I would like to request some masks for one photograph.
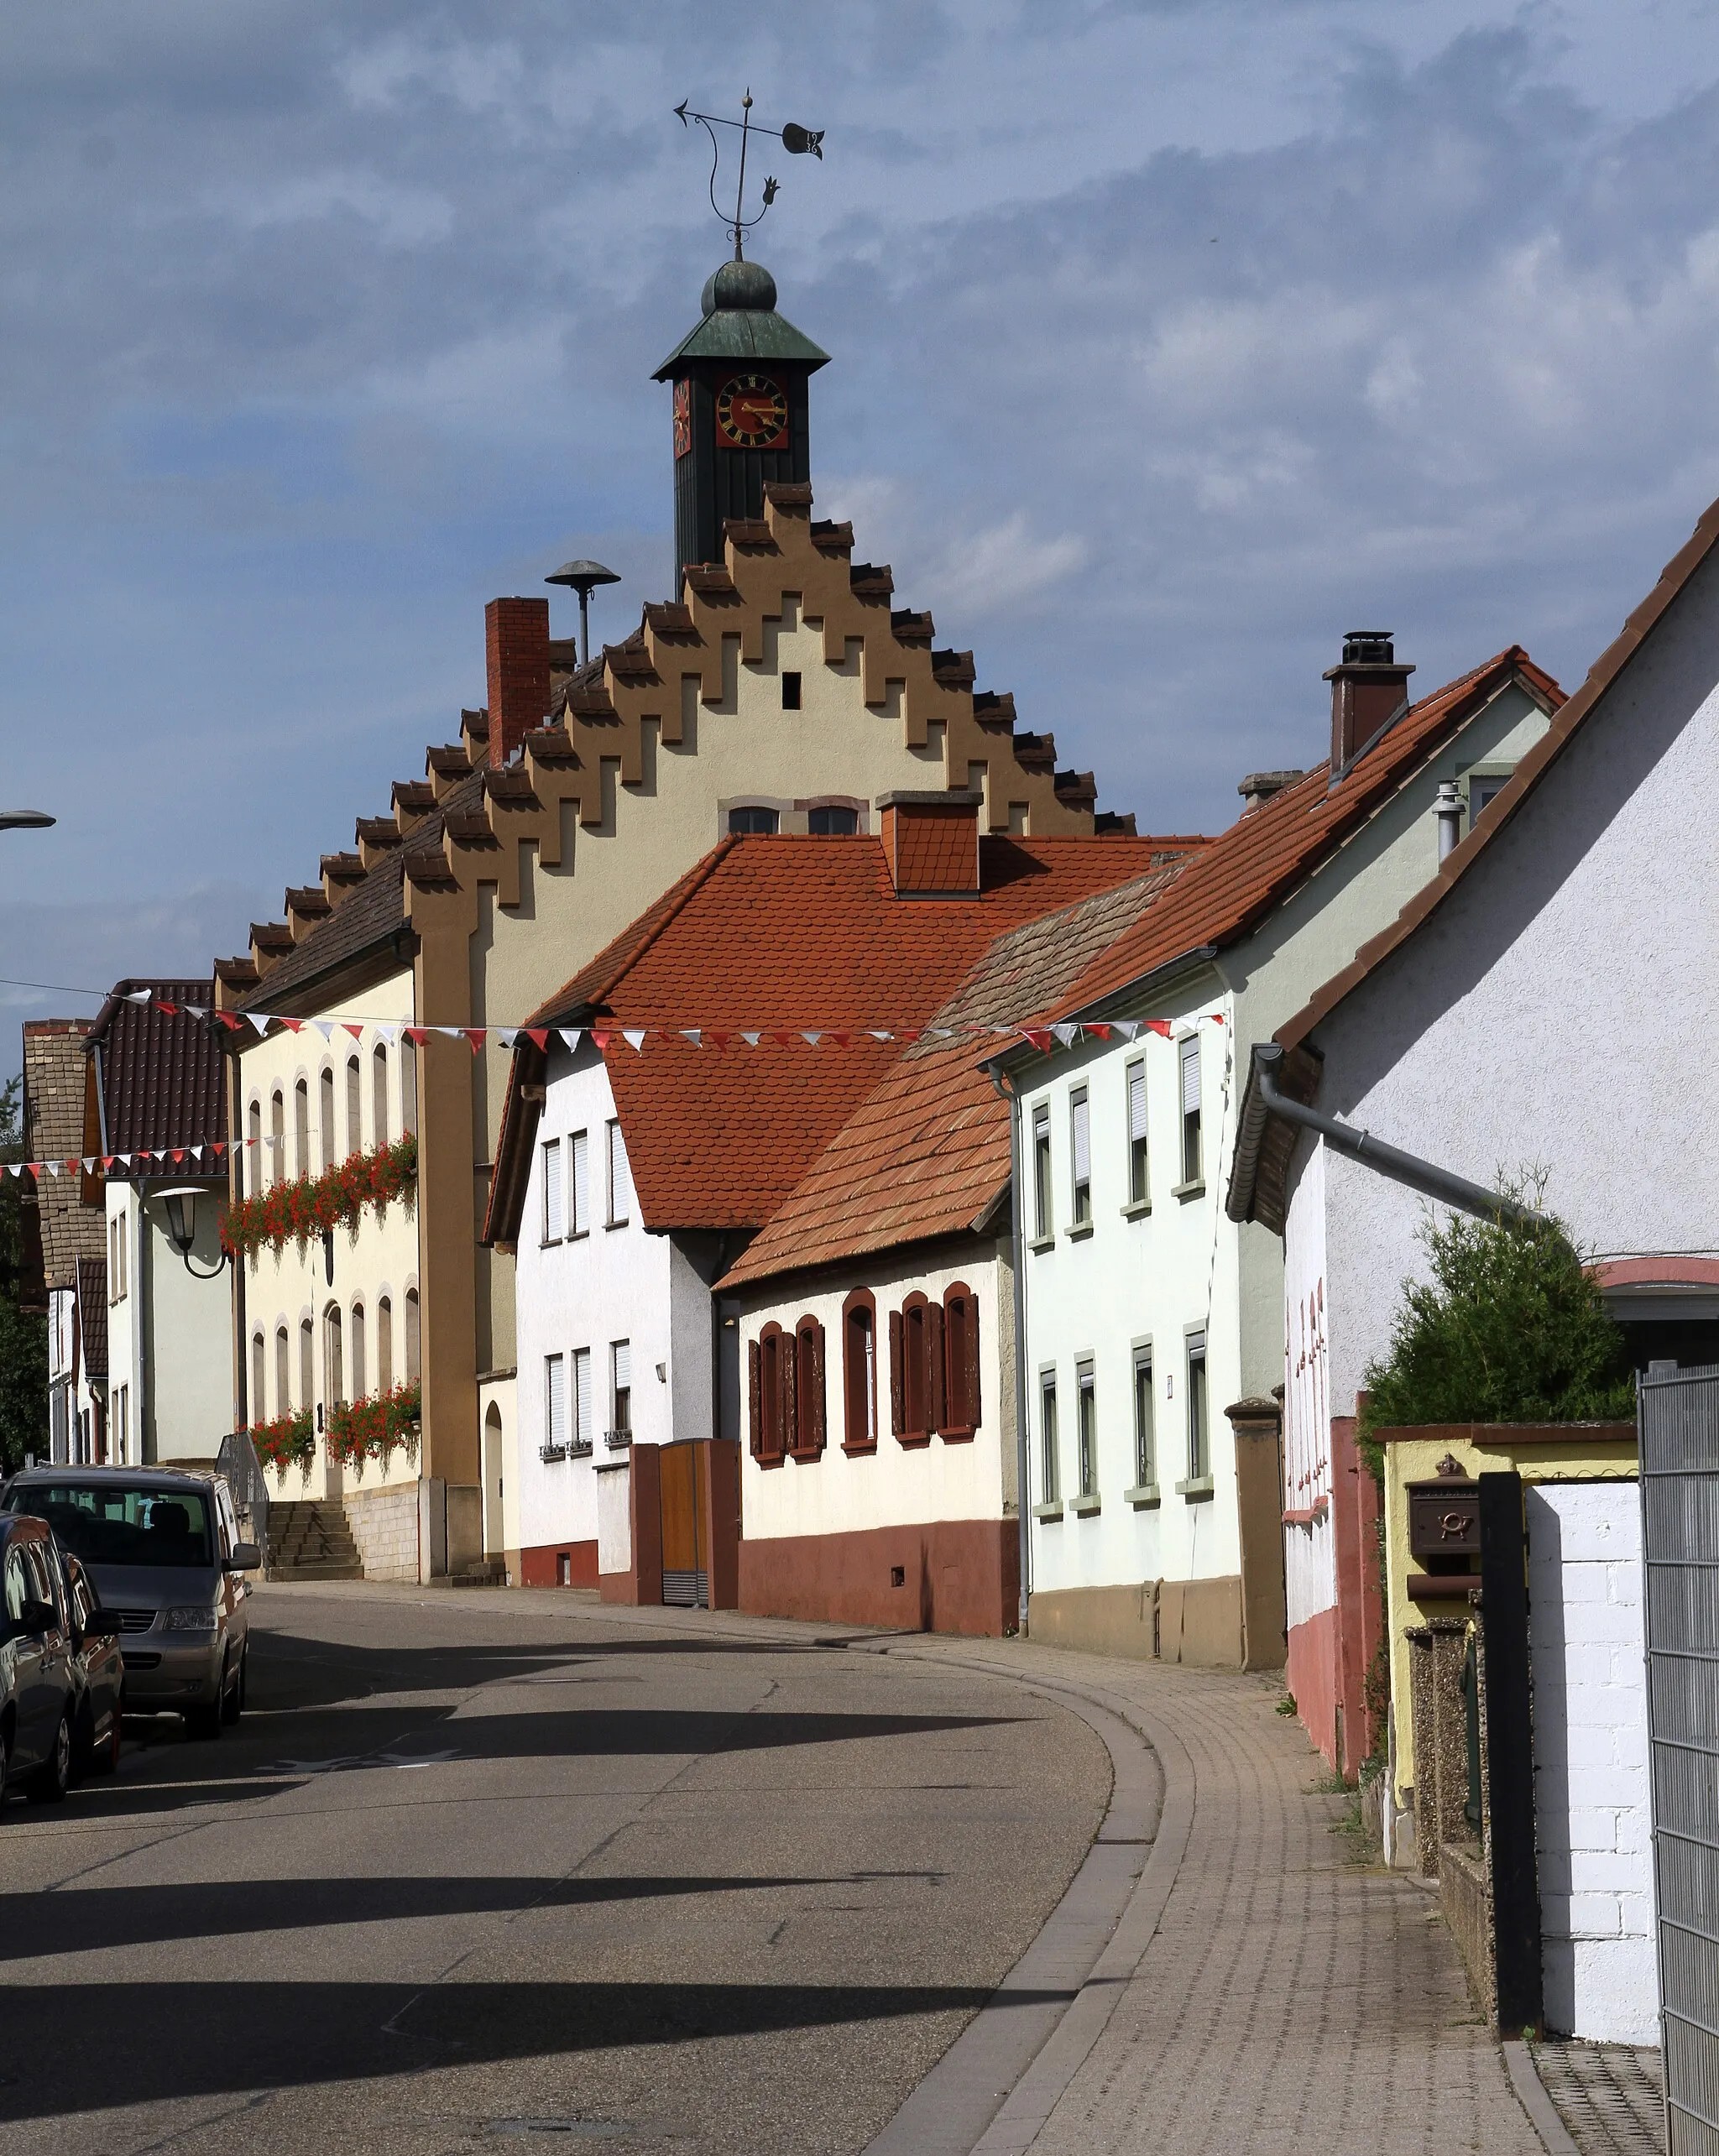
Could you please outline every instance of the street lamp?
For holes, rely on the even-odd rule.
[[[580,608],[582,663],[588,666],[591,657],[588,619],[588,604],[591,591],[597,586],[619,582],[619,576],[594,561],[582,559],[570,561],[545,578],[546,582],[567,586],[577,592]]]
[[[55,817],[42,811],[29,809],[0,810],[0,829],[29,828],[45,828],[53,827],[58,822]]]
[[[194,1278],[212,1279],[217,1277],[227,1262],[227,1253],[223,1250],[216,1267],[211,1272],[200,1272],[191,1264],[191,1252],[195,1244],[196,1202],[204,1193],[202,1187],[192,1185],[159,1192],[165,1208],[169,1240]]]

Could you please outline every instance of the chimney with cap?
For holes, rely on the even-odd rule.
[[[1298,784],[1308,775],[1301,768],[1249,773],[1240,783],[1237,790],[1244,802],[1243,815],[1251,813],[1280,792]]]
[[[1323,675],[1332,685],[1330,782],[1335,786],[1361,750],[1407,706],[1407,681],[1414,667],[1395,661],[1392,632],[1361,630],[1345,632],[1341,663]]]
[[[954,789],[933,791],[890,791],[877,797],[882,843],[891,883],[897,895],[907,897],[976,895],[980,890],[980,812],[985,798],[981,789]]]
[[[489,711],[489,749],[491,765],[504,765],[519,749],[525,734],[544,723],[551,698],[549,602],[542,598],[514,597],[492,599],[485,608]]]

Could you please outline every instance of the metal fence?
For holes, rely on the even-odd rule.
[[[1666,1370],[1657,1365],[1639,1383],[1639,1411],[1648,1718],[1659,1960],[1669,2145],[1672,2156],[1719,2156],[1719,1369]]]

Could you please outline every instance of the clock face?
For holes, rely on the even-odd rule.
[[[719,390],[714,405],[718,441],[729,447],[754,450],[786,447],[788,439],[788,405],[786,392],[778,382],[763,374],[751,373],[730,378]]]
[[[685,377],[675,381],[673,393],[673,428],[674,457],[677,460],[689,454],[692,449],[691,383]]]

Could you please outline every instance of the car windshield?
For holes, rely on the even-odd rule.
[[[66,1481],[15,1485],[8,1500],[10,1510],[47,1521],[65,1548],[89,1563],[153,1567],[207,1567],[212,1563],[210,1510],[204,1496],[192,1490]]]

